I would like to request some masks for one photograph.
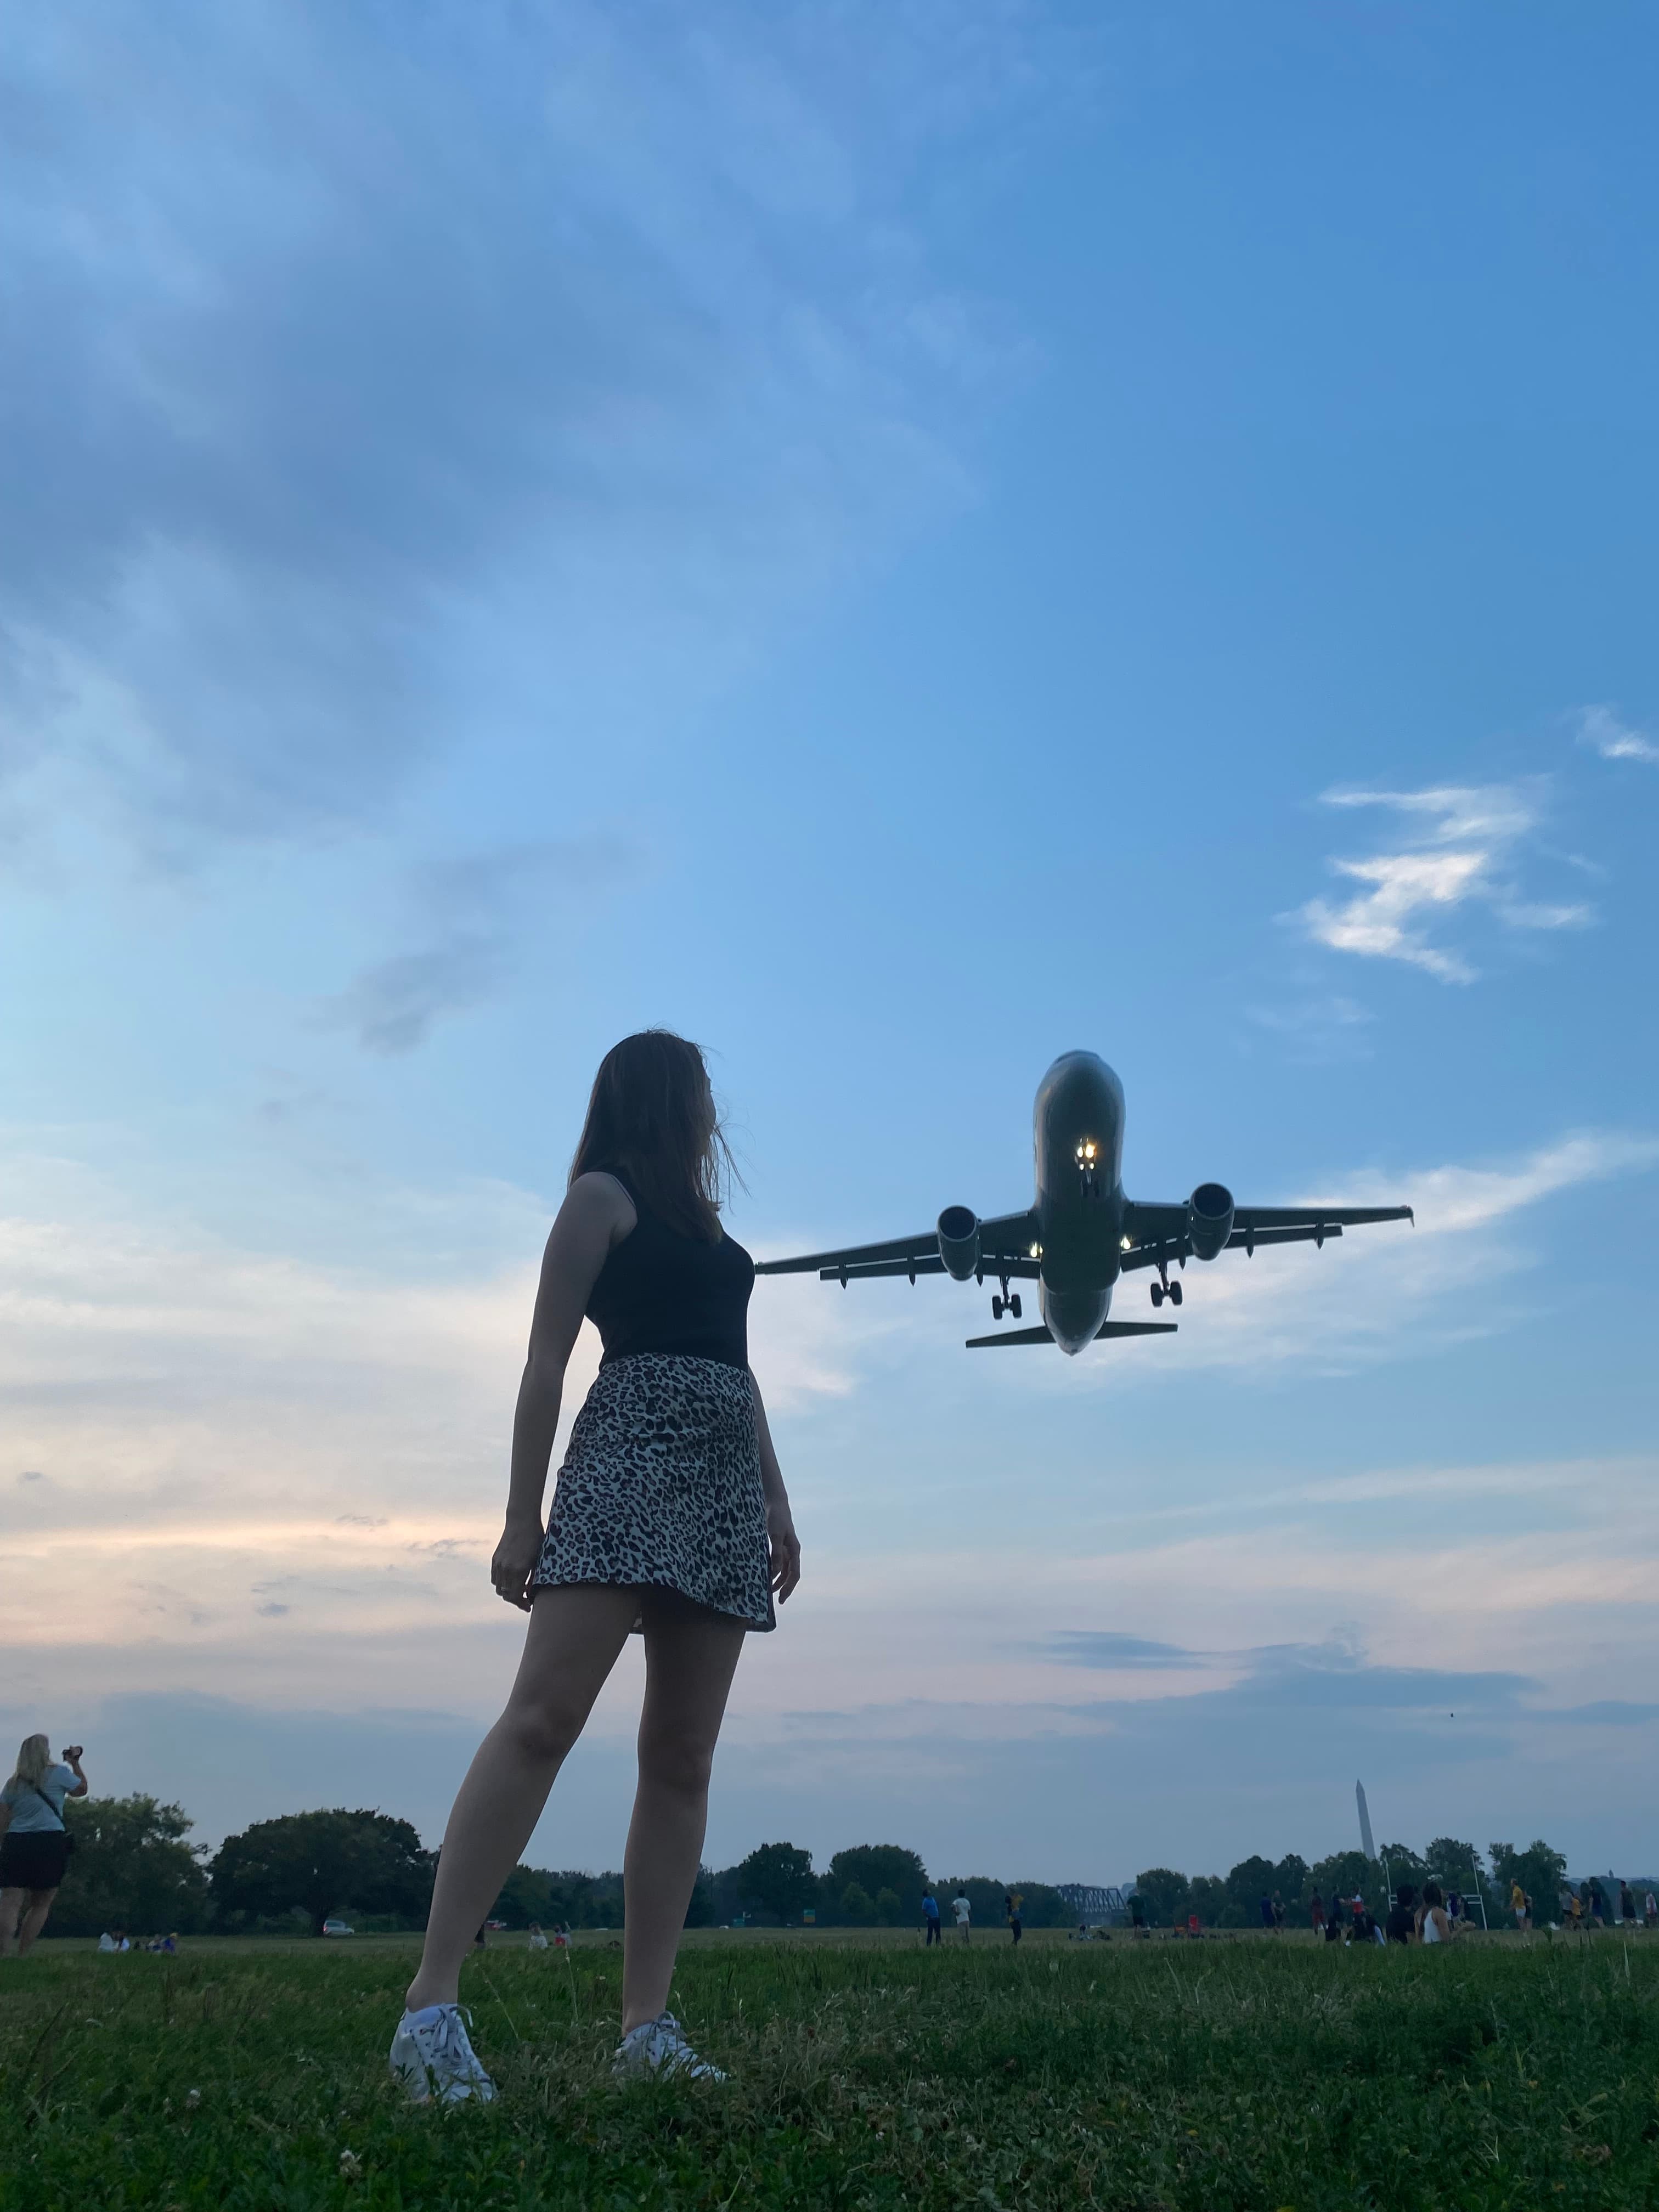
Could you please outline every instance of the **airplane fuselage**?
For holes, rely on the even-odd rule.
[[[1126,1105],[1122,1086],[1114,1071],[1095,1054],[1075,1050],[1055,1060],[1038,1088],[1034,1108],[1035,1211],[1040,1225],[1041,1301],[1043,1318],[1060,1349],[1073,1354],[1092,1341],[1109,1313],[1113,1289],[1118,1278],[1126,1205],[1121,1174]]]

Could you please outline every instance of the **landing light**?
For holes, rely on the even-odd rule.
[[[1034,1243],[1030,1247],[1029,1256],[1035,1261],[1042,1257],[1042,1248],[1040,1244]]]
[[[1127,1234],[1124,1234],[1120,1239],[1121,1248],[1123,1252],[1127,1252],[1133,1249],[1133,1237]]]

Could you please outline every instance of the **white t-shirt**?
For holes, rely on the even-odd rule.
[[[64,1765],[47,1767],[37,1790],[12,1778],[0,1791],[0,1802],[12,1809],[9,1832],[13,1834],[58,1833],[64,1826],[62,1809],[64,1798],[78,1786],[73,1771]]]
[[[951,1902],[957,1926],[966,1926],[969,1922],[971,1909],[970,1902],[965,1895],[959,1894]]]
[[[531,1933],[528,1948],[534,1949],[545,1949],[549,1948],[548,1939],[544,1932],[538,1929]]]

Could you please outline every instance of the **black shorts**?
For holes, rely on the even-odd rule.
[[[64,1881],[68,1855],[68,1836],[61,1830],[22,1832],[8,1832],[0,1843],[0,1888],[45,1891],[58,1888]]]

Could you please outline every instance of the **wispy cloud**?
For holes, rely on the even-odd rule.
[[[342,993],[318,1010],[322,1025],[349,1029],[368,1051],[393,1056],[416,1049],[441,1018],[471,1009],[492,997],[513,971],[516,946],[530,908],[543,925],[556,916],[568,923],[577,902],[591,902],[623,880],[636,863],[632,848],[614,832],[595,832],[582,838],[508,845],[432,864],[416,872],[410,889],[422,926],[418,944],[363,968]]]
[[[1626,724],[1614,708],[1602,703],[1581,708],[1576,719],[1578,742],[1608,760],[1632,760],[1659,766],[1659,744]]]
[[[1522,896],[1515,877],[1516,855],[1540,818],[1541,798],[1537,787],[1435,787],[1411,792],[1336,790],[1324,794],[1323,803],[1338,809],[1379,809],[1397,817],[1402,835],[1394,849],[1364,857],[1334,859],[1329,865],[1336,874],[1363,887],[1341,904],[1316,898],[1300,909],[1297,917],[1313,940],[1336,951],[1413,964],[1447,983],[1468,984],[1480,973],[1463,951],[1435,940],[1435,927],[1463,905],[1477,902],[1512,929],[1533,931],[1584,927],[1594,916],[1583,902],[1541,902]]]

